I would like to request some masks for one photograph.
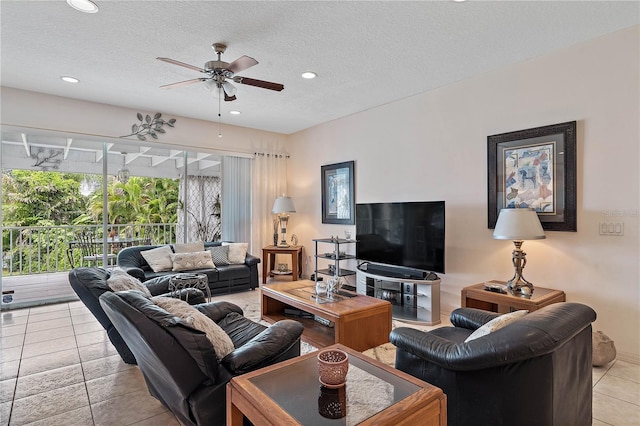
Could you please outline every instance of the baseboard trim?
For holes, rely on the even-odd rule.
[[[639,364],[640,366],[640,355],[631,353],[619,352],[618,352],[615,360],[619,360],[635,364]]]

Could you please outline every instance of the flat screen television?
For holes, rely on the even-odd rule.
[[[426,201],[422,202],[366,203],[356,204],[356,256],[358,261],[410,268],[431,272],[445,273],[445,201]]]

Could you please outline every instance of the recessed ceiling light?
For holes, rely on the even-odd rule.
[[[79,11],[86,13],[97,13],[99,9],[97,5],[90,0],[67,0],[67,2],[70,6]]]
[[[316,77],[317,75],[316,73],[311,71],[308,71],[301,74],[302,78],[308,79],[312,79]]]
[[[240,115],[241,113],[241,112],[236,110],[233,110],[229,111],[229,114],[236,115]]]
[[[64,81],[70,83],[78,83],[79,81],[78,79],[70,76],[62,76],[59,78]]]

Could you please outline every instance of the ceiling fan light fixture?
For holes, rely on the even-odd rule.
[[[86,13],[97,13],[99,10],[98,6],[90,0],[67,0],[67,3],[73,8],[79,11]]]
[[[236,87],[227,81],[226,81],[222,83],[222,86],[227,96],[231,97],[235,95],[237,91]]]
[[[213,79],[208,79],[204,82],[203,86],[205,90],[211,93],[215,96],[219,95],[218,94],[218,87],[217,82]]]
[[[66,76],[62,76],[59,78],[65,82],[70,83],[79,83],[79,79],[75,78],[76,77]]]
[[[301,74],[302,78],[307,79],[312,79],[318,76],[317,75],[315,72],[310,71],[306,71]]]

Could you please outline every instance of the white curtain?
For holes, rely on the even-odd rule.
[[[262,247],[274,244],[273,235],[274,233],[272,208],[276,197],[287,193],[287,165],[289,156],[284,154],[262,153],[256,153],[253,163],[253,222],[254,228],[252,234],[252,245],[255,249],[256,254]]]
[[[221,220],[222,224],[222,241],[246,242],[250,244],[249,249],[249,253],[253,253],[251,243],[251,238],[252,232],[251,228],[252,166],[253,159],[229,156],[223,156],[222,161],[222,216]]]

